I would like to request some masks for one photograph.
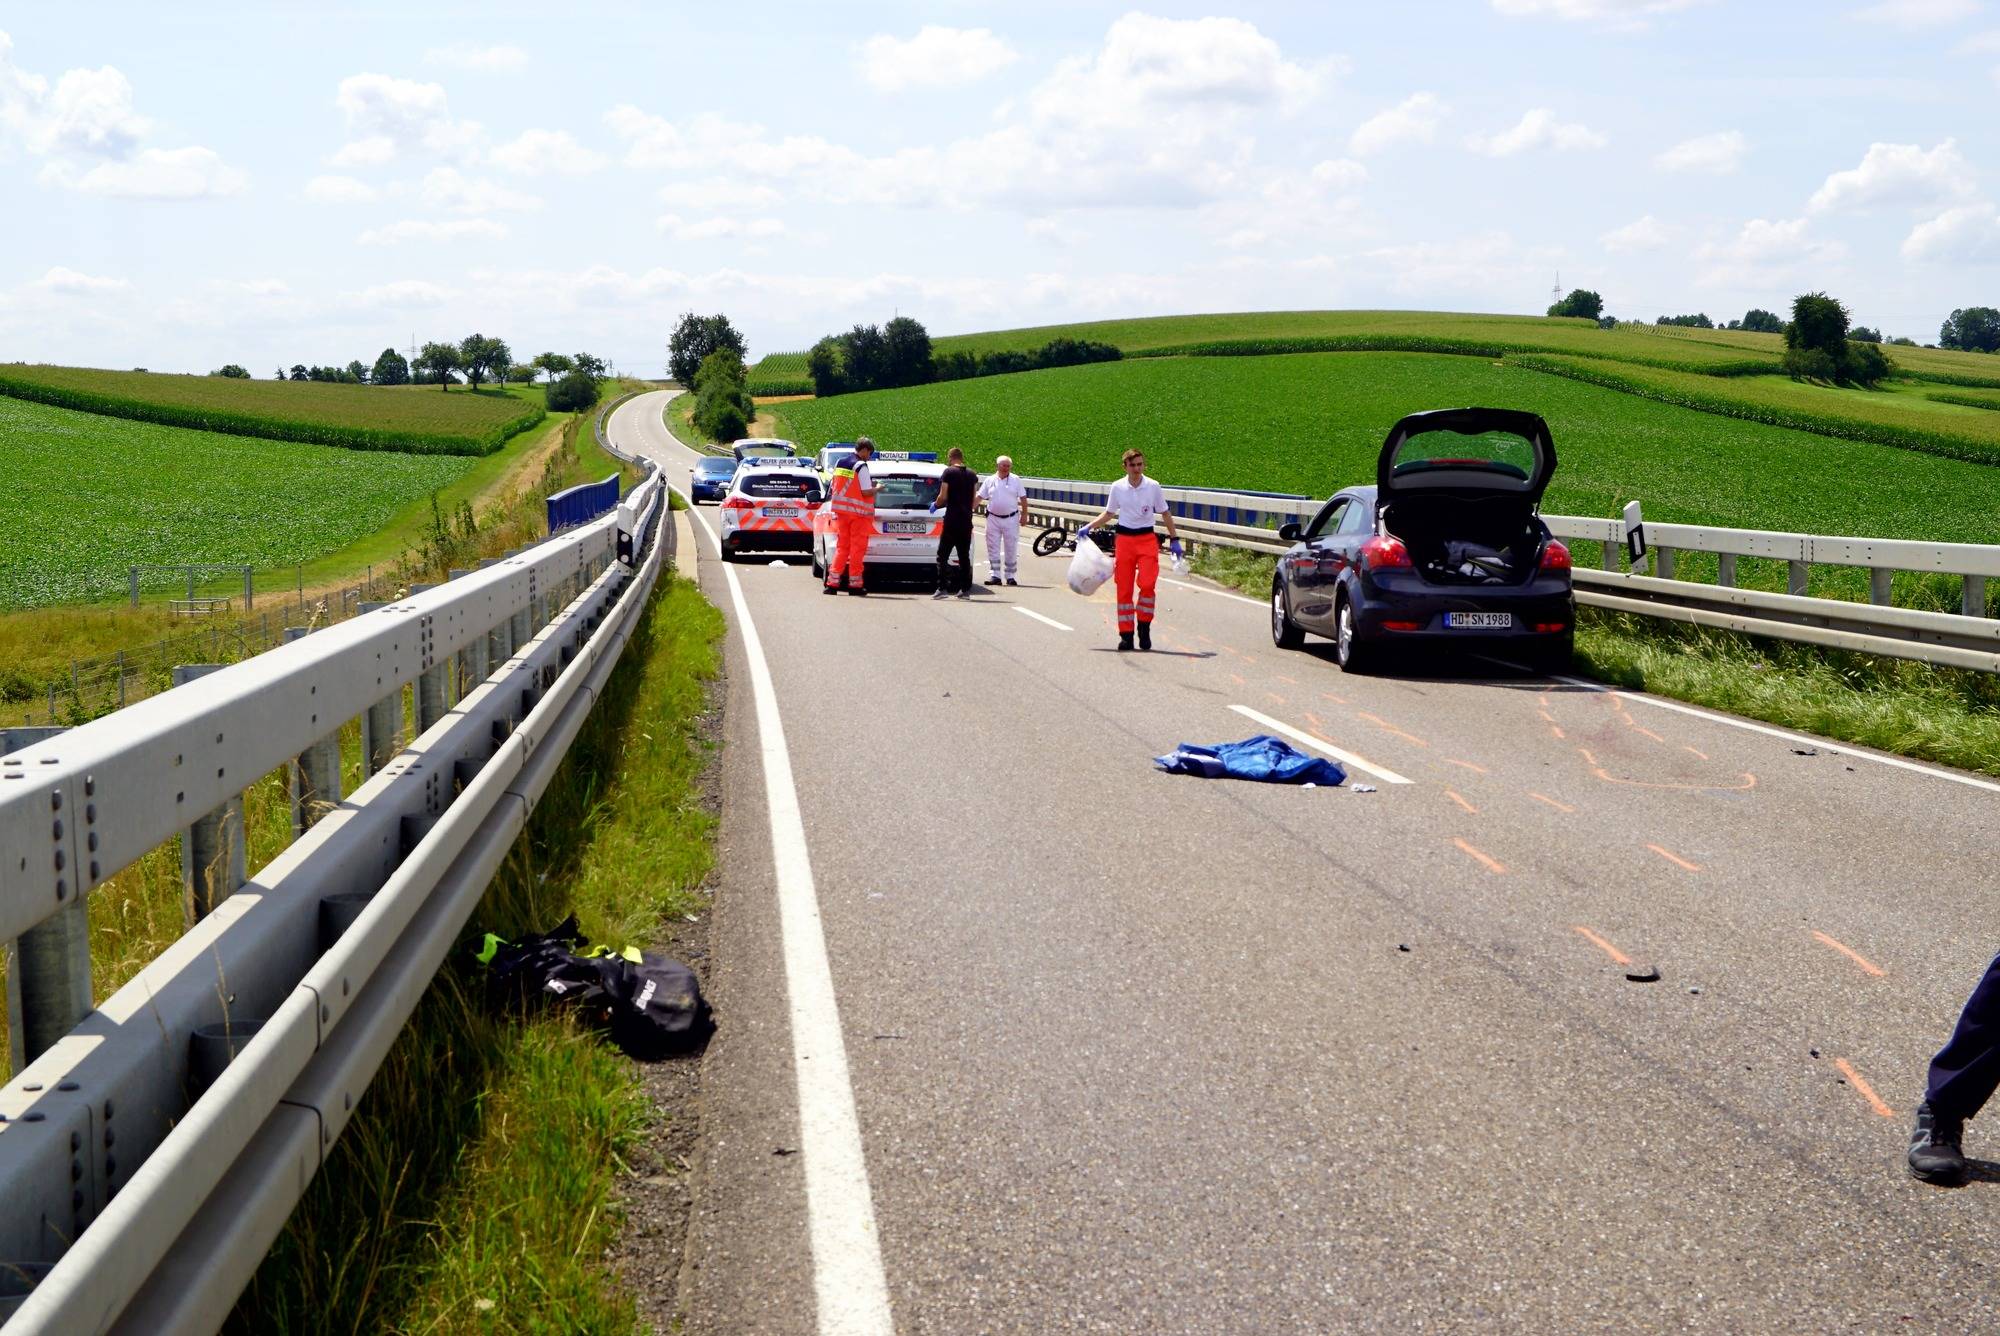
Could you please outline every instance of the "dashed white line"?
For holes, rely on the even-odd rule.
[[[1025,607],[1018,605],[1013,605],[1014,611],[1058,630],[1069,632],[1075,628]]]
[[[1351,766],[1392,784],[1410,784],[1414,782],[1408,778],[1305,732],[1292,727],[1260,712],[1240,704],[1233,704],[1228,707],[1270,730],[1284,735],[1304,745],[1323,752]]]

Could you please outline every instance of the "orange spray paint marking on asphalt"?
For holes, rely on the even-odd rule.
[[[1287,704],[1286,698],[1271,692],[1264,693],[1267,700],[1281,707]]]
[[[1628,717],[1627,722],[1629,727],[1643,735],[1657,742],[1664,744],[1666,740],[1660,735],[1638,724]]]
[[[1597,766],[1597,761],[1593,754],[1587,749],[1580,747],[1576,749],[1588,764],[1592,766]]]
[[[1418,746],[1428,746],[1427,742],[1397,727],[1376,715],[1363,711],[1357,711],[1357,717],[1373,723],[1387,731],[1401,737]]]
[[[1336,694],[1323,691],[1320,693],[1323,698],[1338,704],[1345,705],[1350,703],[1347,699]]]
[[[1574,813],[1576,808],[1540,793],[1531,791],[1528,796],[1556,808],[1565,813]]]
[[[1849,947],[1826,934],[1815,930],[1812,935],[1823,944],[1849,957],[1855,962],[1868,974],[1873,977],[1884,977],[1885,971]]]
[[[1280,674],[1275,679],[1283,683],[1296,686],[1299,684],[1296,678]]]
[[[1245,680],[1241,675],[1231,672],[1230,677],[1234,685],[1241,687],[1245,685]]]
[[[1566,734],[1559,726],[1552,724],[1550,726],[1553,736],[1558,740],[1566,740]]]
[[[1454,838],[1453,843],[1462,851],[1479,862],[1490,871],[1497,874],[1505,874],[1507,870],[1504,865],[1460,838]]]
[[[1454,791],[1447,789],[1444,791],[1447,797],[1469,814],[1478,814],[1479,810],[1460,795]]]
[[[1462,759],[1450,758],[1444,758],[1447,763],[1467,769],[1483,775],[1488,773],[1486,768]]]
[[[1202,643],[1213,646],[1216,642],[1211,639],[1208,635],[1201,633],[1197,633],[1197,637]]]
[[[1573,925],[1573,931],[1580,935],[1607,954],[1616,965],[1623,967],[1632,964],[1632,959],[1611,943],[1588,928],[1581,925]]]
[[[1662,858],[1690,872],[1698,872],[1702,870],[1700,866],[1681,858],[1657,844],[1648,843],[1644,846],[1658,855]]]
[[[1553,725],[1556,721],[1554,716],[1546,709],[1540,709],[1538,712],[1539,716],[1546,722]]]
[[[1844,1059],[1836,1059],[1835,1066],[1855,1089],[1867,1100],[1876,1114],[1885,1118],[1893,1119],[1896,1115],[1894,1110],[1879,1096],[1868,1082]]]
[[[1636,781],[1613,776],[1600,767],[1590,772],[1601,781],[1619,786],[1653,790],[1691,792],[1742,792],[1755,788],[1757,781],[1753,773],[1742,772],[1743,783],[1732,785],[1696,784]]]
[[[1683,749],[1691,753],[1703,761],[1707,761],[1711,759],[1707,754],[1689,745],[1683,744]]]

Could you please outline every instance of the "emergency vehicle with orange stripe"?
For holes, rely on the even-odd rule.
[[[720,544],[724,561],[750,551],[812,551],[816,518],[826,507],[826,483],[807,462],[748,460],[739,468],[720,510]]]
[[[869,581],[874,582],[878,571],[887,579],[930,579],[935,577],[938,544],[943,532],[944,512],[929,510],[940,494],[943,464],[897,456],[892,452],[880,452],[869,468],[878,489],[875,501],[873,531],[865,560]],[[838,550],[838,529],[832,506],[821,506],[813,518],[813,571],[822,581]]]

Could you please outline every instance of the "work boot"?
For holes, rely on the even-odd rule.
[[[984,582],[987,586],[999,586],[1002,582],[1001,578],[996,575],[988,577]]]
[[[1133,650],[1133,634],[1129,632],[1120,633],[1117,649],[1121,652],[1127,652]]]
[[[1137,629],[1138,649],[1149,652],[1152,648],[1152,644],[1150,623],[1139,623]]]
[[[1013,578],[1007,578],[1004,582],[1006,586],[1013,587],[1018,586],[1018,581]]]
[[[858,586],[854,586],[849,588],[847,592],[858,597],[866,597],[867,595],[865,588]]]
[[[1907,1160],[1909,1172],[1914,1177],[1929,1183],[1951,1186],[1963,1183],[1969,1167],[1961,1149],[1963,1119],[1943,1116],[1935,1112],[1928,1101],[1919,1106],[1911,1136]]]

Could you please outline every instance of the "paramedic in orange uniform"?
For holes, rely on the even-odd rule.
[[[1111,485],[1105,510],[1086,524],[1077,541],[1089,541],[1088,532],[1110,519],[1116,521],[1115,566],[1119,651],[1132,651],[1135,628],[1140,650],[1150,650],[1160,556],[1154,529],[1155,517],[1164,517],[1173,555],[1177,558],[1182,554],[1173,517],[1159,484],[1144,475],[1145,458],[1142,451],[1130,448],[1122,455],[1127,475]]]
[[[855,442],[855,455],[840,460],[832,473],[829,506],[833,510],[836,542],[833,560],[828,563],[823,593],[832,595],[844,586],[854,595],[865,596],[864,563],[874,529],[876,487],[869,465],[874,449],[872,440],[864,435]]]

